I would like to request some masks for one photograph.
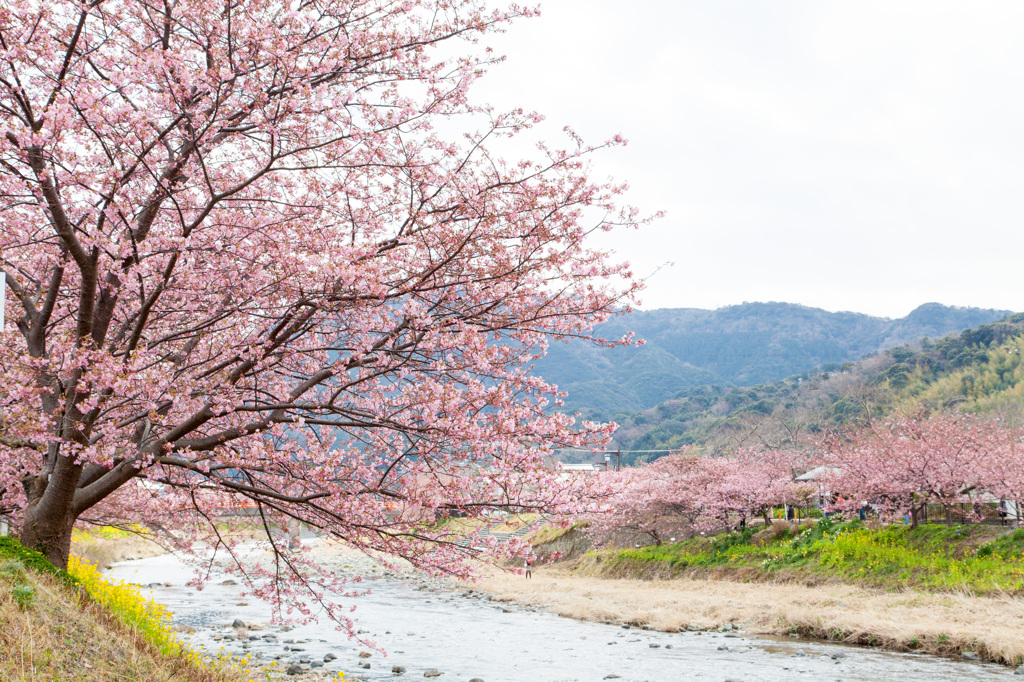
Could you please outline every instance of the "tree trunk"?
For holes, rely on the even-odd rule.
[[[51,446],[52,468],[25,482],[27,502],[21,536],[21,542],[25,547],[41,552],[55,567],[66,570],[70,551],[72,529],[79,512],[75,512],[75,492],[83,468],[72,459],[58,454],[55,447]]]
[[[41,552],[55,567],[66,570],[70,553],[72,531],[75,519],[67,513],[62,514],[57,510],[48,514],[43,504],[37,504],[26,510],[20,541],[24,547]]]

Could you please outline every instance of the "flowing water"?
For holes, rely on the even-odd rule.
[[[315,663],[317,672],[346,671],[345,680],[422,679],[431,668],[441,672],[440,682],[476,678],[490,682],[546,682],[618,679],[624,682],[698,680],[843,682],[1013,680],[1013,671],[1000,666],[782,638],[766,639],[731,633],[666,633],[565,619],[531,608],[493,602],[481,593],[447,587],[436,581],[371,576],[363,584],[371,593],[352,599],[361,637],[374,640],[388,655],[361,645],[325,622],[286,628],[270,624],[270,607],[254,599],[244,599],[239,585],[222,584],[224,576],[214,579],[201,593],[184,585],[192,574],[176,557],[163,556],[115,564],[107,574],[117,579],[146,586],[151,597],[171,609],[174,624],[184,627],[183,637],[196,649],[248,655],[282,669],[298,665],[306,672]],[[230,627],[236,618],[252,626],[242,631]],[[405,668],[403,673],[392,673],[393,665]]]

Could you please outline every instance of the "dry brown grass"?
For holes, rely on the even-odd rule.
[[[24,570],[7,561],[0,574],[0,682],[35,682],[65,680],[85,682],[172,680],[182,682],[237,682],[249,678],[242,673],[224,671],[215,673],[198,667],[184,658],[162,656],[137,633],[122,625],[96,604],[82,604],[82,596],[50,577]],[[34,592],[30,605],[20,607],[14,593],[16,586]]]
[[[134,558],[146,558],[166,553],[166,549],[158,544],[140,535],[127,535],[116,537],[106,537],[97,533],[76,533],[72,541],[72,553],[87,561],[100,567],[104,567],[116,562]]]
[[[1019,625],[1024,621],[1024,598],[1013,596],[977,597],[968,595],[932,594],[914,591],[889,593],[846,585],[831,584],[812,587],[790,583],[745,583],[722,580],[659,580],[611,579],[574,575],[556,565],[536,569],[532,579],[493,571],[485,573],[476,586],[502,599],[541,606],[562,616],[600,622],[632,623],[670,632],[689,625],[710,629],[732,622],[753,634],[779,634],[791,632],[860,644],[873,644],[896,650],[916,649],[945,655],[971,649],[985,659],[1014,665],[1024,660],[1024,642]]]

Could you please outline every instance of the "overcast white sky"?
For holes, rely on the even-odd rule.
[[[666,217],[643,232],[611,237],[609,242],[643,274],[672,259],[676,264],[652,277],[641,307],[715,307],[747,301],[783,301],[898,318],[925,301],[1024,311],[1024,158],[1024,2],[701,0],[543,0],[541,18],[523,21],[490,43],[509,57],[478,85],[477,96],[499,108],[520,107],[545,113],[553,131],[568,123],[592,142],[620,133],[631,141],[627,148],[604,153],[595,160],[598,173],[630,181],[630,201],[647,212],[666,210]]]

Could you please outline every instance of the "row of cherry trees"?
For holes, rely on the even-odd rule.
[[[826,512],[854,513],[867,505],[888,519],[907,517],[916,525],[928,505],[939,505],[949,518],[953,506],[967,504],[975,516],[985,504],[1009,503],[1024,498],[1024,439],[1020,430],[993,420],[981,420],[955,415],[944,415],[931,418],[900,418],[829,436],[802,449],[762,451],[744,450],[731,457],[701,457],[691,449],[615,474],[618,490],[607,510],[592,517],[593,533],[601,542],[622,534],[644,535],[659,544],[670,536],[720,531],[759,515],[768,523],[772,507],[818,502]],[[812,481],[796,482],[796,475],[817,467],[819,473]]]
[[[928,419],[904,418],[833,437],[822,444],[823,461],[829,468],[824,479],[825,490],[833,495],[833,506],[839,509],[857,508],[867,502],[886,515],[907,514],[915,526],[928,504],[942,506],[948,519],[954,505],[1005,502],[1024,499],[1024,441],[1021,430],[995,420],[980,420],[952,414]]]
[[[612,474],[617,490],[606,509],[590,518],[591,533],[599,543],[627,536],[645,536],[658,545],[673,536],[717,531],[761,514],[767,520],[772,506],[805,501],[812,489],[792,483],[796,452],[743,450],[734,457],[699,457],[691,448],[641,466]]]

